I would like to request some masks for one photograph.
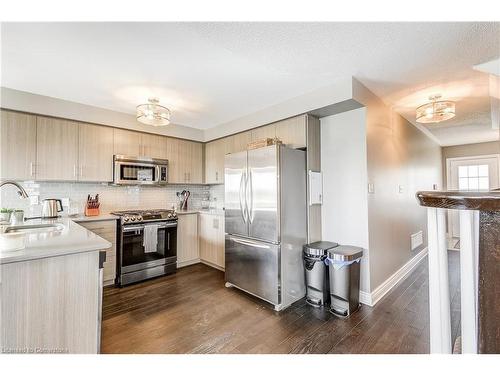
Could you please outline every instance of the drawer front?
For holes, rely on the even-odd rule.
[[[109,285],[110,283],[114,282],[116,275],[116,220],[109,220],[107,221],[81,222],[79,224],[91,231],[97,235],[105,239],[111,243],[111,248],[105,249],[106,253],[106,260],[103,266],[103,279],[105,283]]]

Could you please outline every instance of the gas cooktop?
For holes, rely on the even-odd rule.
[[[150,210],[130,210],[110,212],[114,215],[121,216],[121,224],[128,224],[140,222],[158,221],[161,220],[163,221],[168,220],[170,221],[177,220],[177,215],[174,210],[162,209],[154,209]]]

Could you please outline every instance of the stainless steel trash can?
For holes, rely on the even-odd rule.
[[[328,249],[327,258],[329,273],[330,295],[330,311],[334,314],[339,316],[346,317],[356,311],[359,307],[360,260],[363,254],[363,249],[358,247],[350,246],[339,246],[329,250]]]
[[[323,241],[317,241],[303,246],[303,251],[306,287],[306,302],[313,306],[320,307],[327,303],[329,299],[329,287],[327,266],[324,262],[327,256],[327,251],[338,246],[338,243]]]

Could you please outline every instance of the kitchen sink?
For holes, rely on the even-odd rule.
[[[64,229],[64,224],[32,224],[30,225],[13,225],[7,226],[3,228],[3,233],[34,233],[60,231]]]

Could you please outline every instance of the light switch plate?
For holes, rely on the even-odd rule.
[[[368,183],[368,193],[373,194],[374,192],[374,184],[372,183]]]

